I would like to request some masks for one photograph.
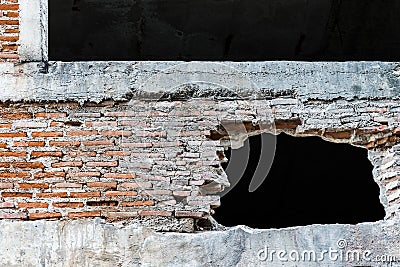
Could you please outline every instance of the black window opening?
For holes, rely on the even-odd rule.
[[[216,209],[213,216],[217,222],[225,226],[245,225],[255,228],[278,228],[316,224],[333,224],[337,223],[352,224],[382,220],[385,215],[384,209],[379,199],[379,187],[373,179],[372,172],[373,167],[367,157],[367,150],[347,144],[338,144],[325,141],[318,137],[294,137],[284,134],[278,135],[274,161],[266,179],[260,187],[254,192],[248,192],[249,184],[258,162],[261,150],[261,138],[274,138],[269,134],[263,134],[249,138],[250,148],[250,156],[249,163],[242,178],[234,188],[221,198],[221,206]],[[232,150],[227,150],[225,155],[229,158]],[[239,155],[243,152],[245,148],[239,148]]]
[[[313,61],[400,61],[400,32],[398,28],[400,24],[400,1],[396,0],[258,0],[206,0],[200,1],[182,0],[49,0],[49,60],[73,61],[108,60],[168,60],[249,61],[284,60]]]

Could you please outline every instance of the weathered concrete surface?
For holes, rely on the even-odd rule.
[[[185,84],[202,83],[202,87],[188,91],[186,97],[210,97],[215,96],[241,98],[270,98],[280,96],[286,96],[295,97],[303,101],[313,100],[358,99],[400,99],[400,63],[368,62],[283,62],[191,62],[187,63],[181,62],[75,62],[71,63],[59,62],[50,62],[50,66],[44,66],[40,63],[27,63],[14,66],[10,63],[0,64],[0,101],[78,101],[82,103],[86,101],[99,102],[106,99],[121,100],[150,97],[157,98]]]
[[[0,244],[2,251],[0,258],[0,266],[125,266],[315,266],[400,266],[399,262],[376,262],[380,256],[390,256],[400,258],[399,224],[393,221],[385,221],[355,225],[316,225],[275,230],[256,230],[240,226],[224,231],[206,232],[190,234],[170,233],[158,233],[135,224],[109,224],[98,219],[94,220],[56,221],[32,221],[28,222],[0,221]],[[272,263],[269,259],[264,260],[262,250],[266,247],[270,250],[282,250],[291,253],[292,257],[280,255],[287,261],[280,261],[275,253]],[[349,255],[356,250],[368,261],[358,262]],[[317,261],[309,260],[308,251],[315,251]],[[297,260],[294,250],[305,256],[304,260]],[[331,255],[325,253],[323,261],[319,261],[324,250],[330,250]]]
[[[20,0],[20,41],[19,53],[21,61],[48,61],[48,0]]]

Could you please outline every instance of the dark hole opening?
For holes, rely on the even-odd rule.
[[[221,199],[221,206],[217,208],[214,217],[219,223],[226,226],[245,225],[255,228],[277,228],[315,224],[332,224],[339,223],[352,224],[377,221],[383,219],[385,214],[384,209],[379,200],[379,187],[374,181],[372,175],[373,167],[367,157],[367,150],[346,144],[338,144],[325,141],[317,137],[292,137],[283,133],[277,136],[276,154],[271,168],[265,181],[255,192],[249,193],[248,188],[251,179],[257,165],[261,150],[261,138],[274,138],[269,134],[263,134],[249,138],[250,146],[250,160],[243,177],[237,185]],[[228,150],[225,155],[229,158],[232,151]]]
[[[397,28],[400,24],[400,1],[394,0],[267,0],[206,0],[200,1],[182,0],[49,0],[49,60],[73,61],[78,60],[208,60],[249,61],[282,60],[328,61],[372,60],[389,61],[400,61],[400,32]]]

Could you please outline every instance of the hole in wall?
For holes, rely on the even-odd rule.
[[[400,23],[400,1],[362,0],[214,0],[193,1],[189,0],[71,0],[49,0],[49,56],[51,60],[73,61],[80,60],[210,60],[245,61],[286,60],[327,61],[371,60],[392,61],[400,60],[400,51],[398,47],[400,40],[400,32],[397,27]]]
[[[250,151],[250,160],[243,177],[233,189],[221,199],[221,206],[216,209],[213,217],[221,224],[225,226],[245,225],[255,228],[278,228],[316,224],[333,224],[337,223],[352,224],[382,220],[386,214],[379,200],[379,187],[373,179],[372,172],[373,167],[367,156],[367,150],[347,144],[341,144],[325,141],[318,137],[293,137],[282,133],[277,136],[276,153],[271,169],[265,181],[255,192],[249,193],[248,188],[251,179],[257,165],[261,150],[261,138],[271,138],[271,134],[265,134],[249,137]],[[229,160],[231,150],[224,152]]]

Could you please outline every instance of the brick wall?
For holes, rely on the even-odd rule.
[[[18,49],[19,33],[19,7],[18,0],[1,0],[0,3],[0,62],[9,61],[15,61],[19,59],[19,55],[17,53]]]
[[[400,107],[395,101],[337,101],[333,103],[319,102],[302,103],[298,100],[282,98],[265,101],[218,101],[202,99],[187,101],[163,101],[155,102],[135,100],[121,103],[109,102],[81,106],[75,103],[20,104],[3,104],[0,108],[0,184],[1,190],[0,219],[51,219],[89,217],[103,217],[109,220],[138,217],[157,216],[176,218],[186,217],[193,218],[205,217],[221,203],[217,194],[227,181],[220,165],[219,151],[223,150],[222,145],[226,144],[226,131],[218,127],[222,122],[234,132],[236,126],[244,121],[247,131],[262,131],[253,122],[255,117],[262,118],[271,110],[277,130],[300,136],[315,135],[336,142],[345,142],[366,147],[378,154],[396,144],[400,131],[397,111]],[[381,200],[385,206],[388,216],[398,216],[399,188],[391,183],[380,183],[381,189]],[[391,181],[397,184],[398,178],[394,176]],[[376,169],[380,166],[373,160]],[[375,172],[375,177],[381,175]]]

